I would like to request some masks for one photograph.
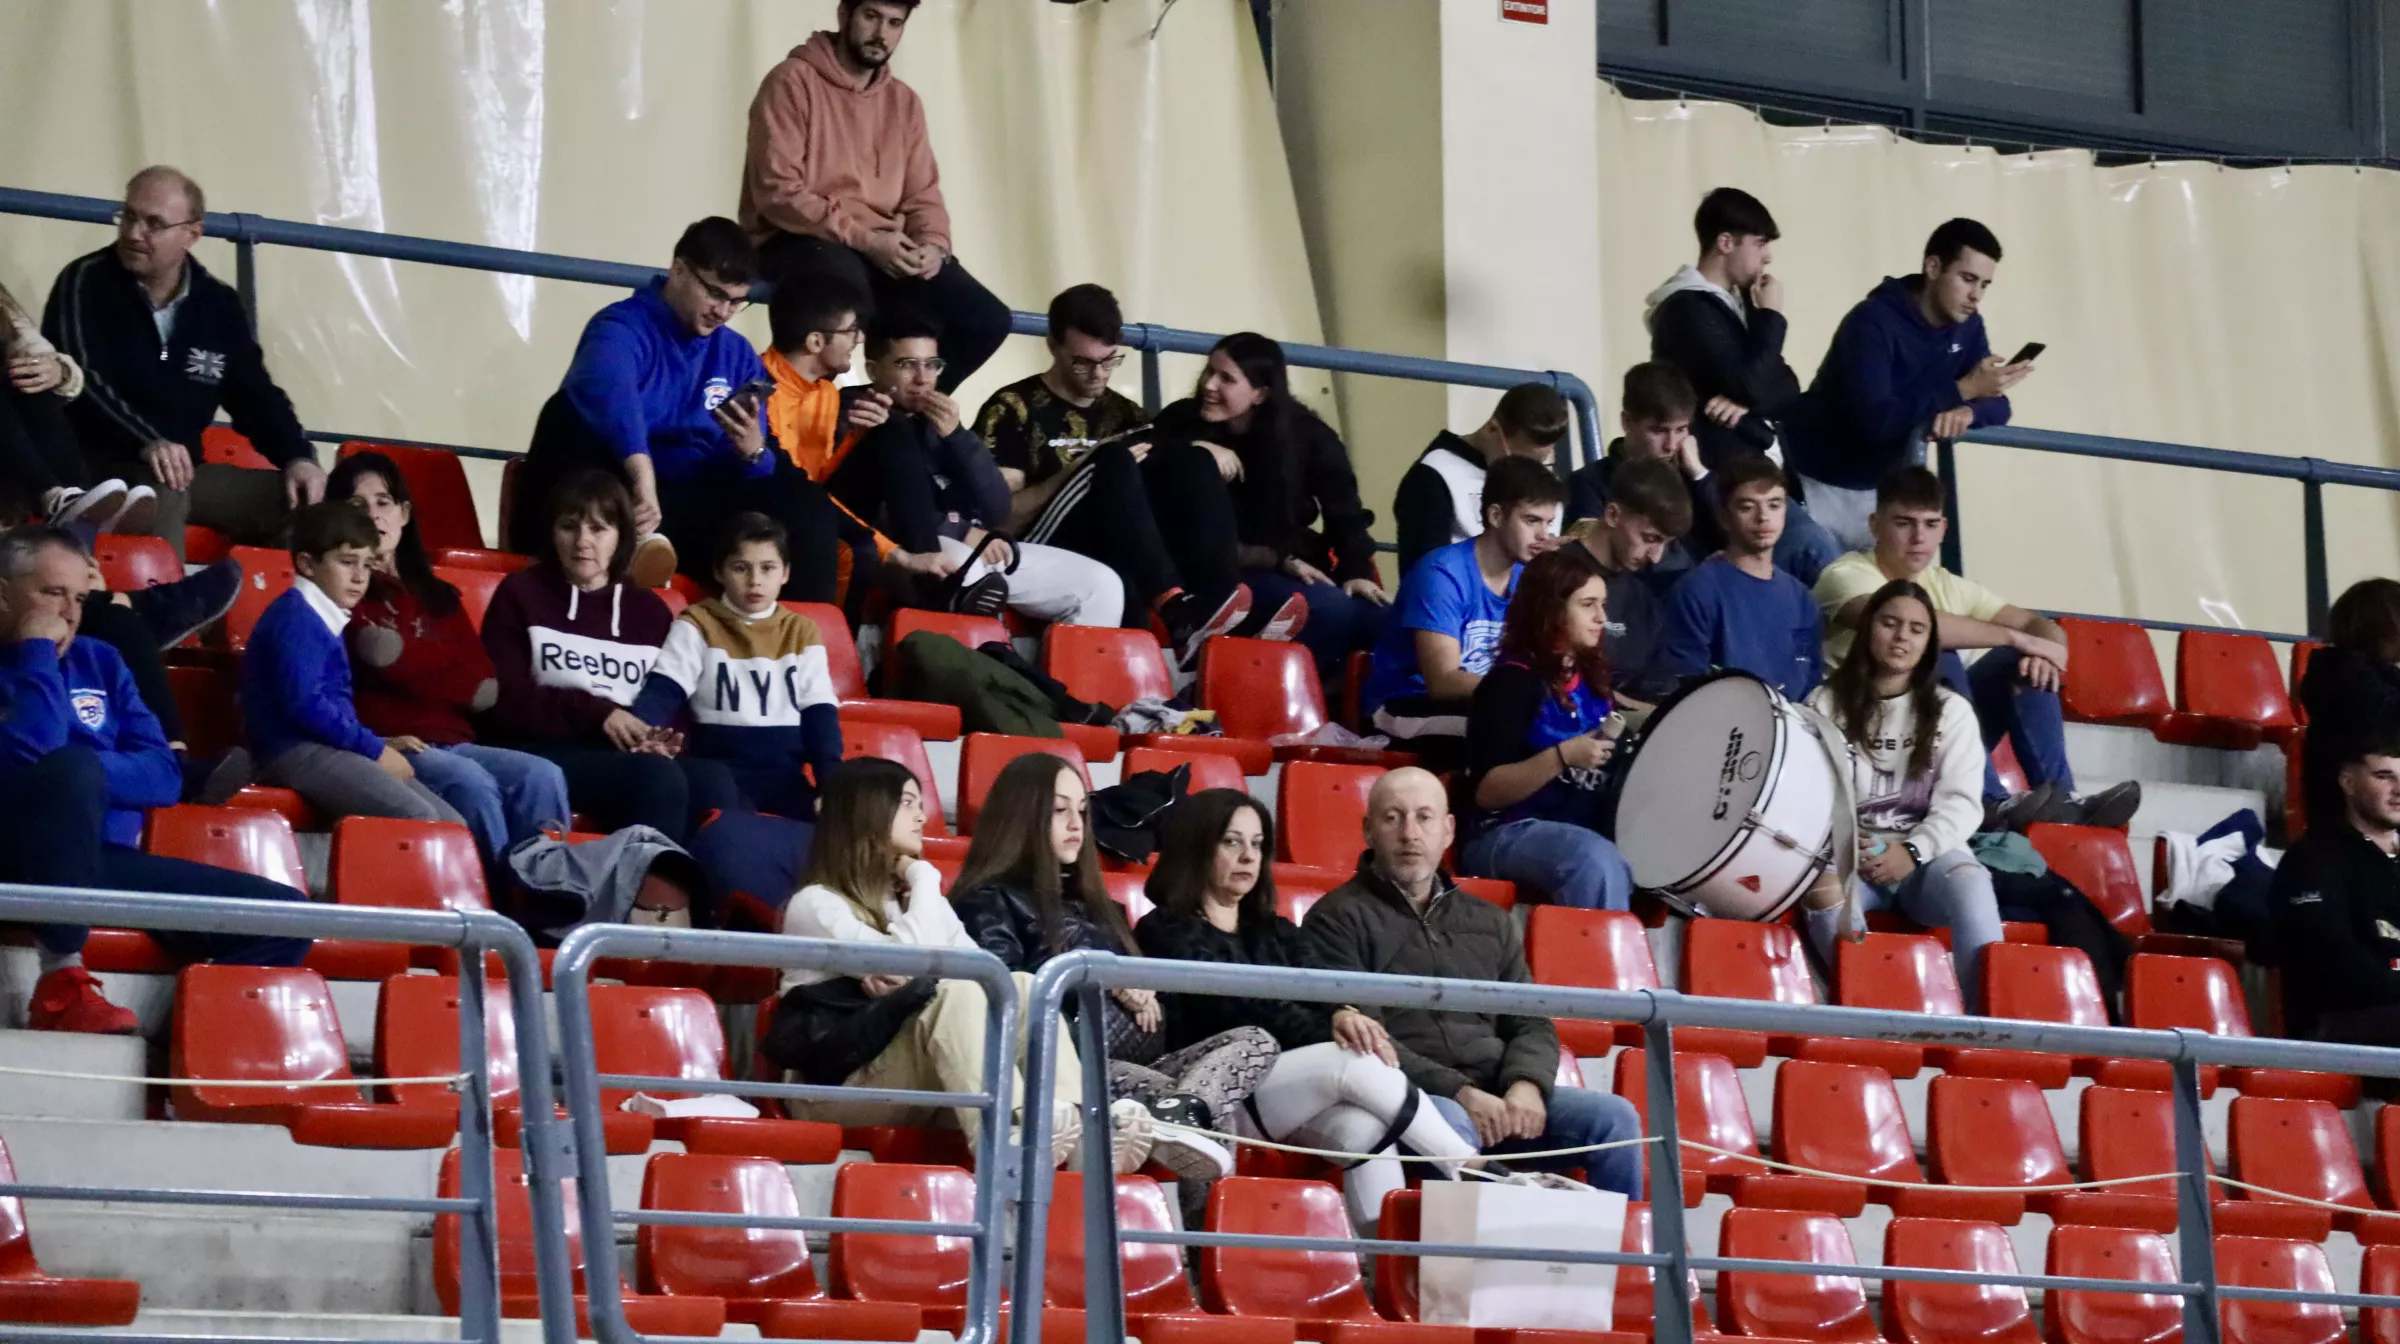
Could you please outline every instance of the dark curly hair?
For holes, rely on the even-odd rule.
[[[1584,651],[1567,648],[1564,630],[1568,602],[1590,581],[1607,582],[1587,548],[1570,544],[1547,552],[1526,563],[1507,609],[1499,646],[1499,657],[1531,666],[1551,687],[1562,689],[1577,675],[1596,693],[1606,694],[1612,684],[1604,649],[1598,644]]]

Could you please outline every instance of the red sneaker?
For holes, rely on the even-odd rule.
[[[129,1035],[138,1031],[138,1020],[132,1011],[107,1001],[94,975],[80,965],[61,968],[42,977],[36,984],[28,1012],[30,1029],[94,1034]]]

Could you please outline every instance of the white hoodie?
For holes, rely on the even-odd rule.
[[[1940,708],[1932,772],[1912,779],[1902,778],[1917,739],[1909,695],[1884,699],[1867,741],[1850,741],[1850,762],[1860,829],[1912,840],[1927,860],[1963,847],[1983,821],[1982,787],[1986,758],[1979,727],[1970,703],[1946,687],[1935,688]],[[1820,686],[1807,697],[1808,705],[1840,723],[1829,686]]]
[[[908,893],[905,909],[896,896],[885,895],[881,908],[887,928],[880,930],[861,918],[851,901],[831,888],[820,885],[804,886],[786,905],[780,931],[786,935],[849,941],[893,943],[929,947],[975,948],[942,888],[942,874],[930,863],[921,859],[909,863],[905,876]],[[835,978],[833,973],[820,970],[794,969],[785,971],[780,984],[783,990]]]
[[[1723,302],[1746,327],[1749,319],[1749,308],[1744,298],[1713,283],[1700,273],[1694,265],[1687,264],[1646,296],[1644,320],[1646,330],[1650,328],[1658,307],[1672,295],[1689,290],[1697,290],[1711,294]]]

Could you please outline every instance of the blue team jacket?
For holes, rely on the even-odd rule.
[[[1872,489],[1886,473],[1912,460],[1913,449],[1937,414],[1971,404],[1976,427],[2007,424],[2011,410],[2006,396],[1967,403],[1960,396],[1955,383],[1991,353],[1980,314],[1947,328],[1930,326],[1916,305],[1921,276],[1887,278],[1843,318],[1809,389],[1787,415],[1782,438],[1788,464],[1810,478],[1850,489]]]
[[[354,707],[352,674],[342,637],[333,633],[297,586],[278,597],[261,616],[242,661],[238,691],[252,752],[263,763],[306,741],[372,758],[380,757],[385,743],[358,720]]]
[[[138,847],[146,808],[172,805],[179,799],[183,773],[153,713],[143,701],[119,653],[94,638],[73,640],[63,660],[50,640],[36,639],[0,646],[0,768],[23,768],[70,744],[92,748],[102,765],[109,793],[104,835],[111,845]]]
[[[764,366],[747,340],[727,325],[704,337],[689,334],[662,298],[663,280],[655,280],[627,298],[603,308],[587,322],[561,389],[582,420],[622,457],[647,453],[660,481],[687,481],[713,469],[751,478],[771,475],[775,456],[773,450],[745,464],[711,413],[743,384],[766,377]]]

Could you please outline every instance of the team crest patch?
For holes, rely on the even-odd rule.
[[[731,395],[732,387],[728,378],[716,377],[708,380],[703,388],[703,410],[713,412]]]
[[[95,732],[103,728],[107,720],[107,701],[104,695],[96,691],[78,691],[71,694],[71,705],[78,721],[86,728]]]
[[[220,383],[225,373],[226,357],[223,353],[194,348],[187,351],[186,377],[212,385]]]

